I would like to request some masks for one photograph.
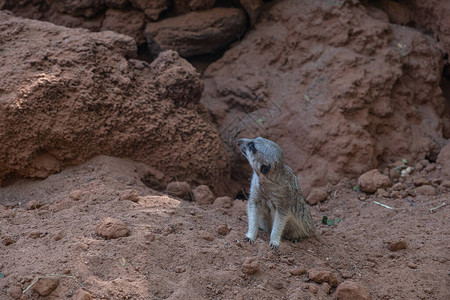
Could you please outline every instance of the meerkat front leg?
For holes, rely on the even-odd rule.
[[[256,240],[258,231],[258,222],[259,218],[258,213],[258,209],[255,204],[253,200],[250,198],[247,205],[248,225],[248,231],[244,239],[244,240],[248,242],[252,242]]]
[[[287,216],[281,214],[277,211],[276,210],[274,217],[274,218],[270,239],[270,245],[272,249],[277,250],[279,248],[281,239],[287,220]]]

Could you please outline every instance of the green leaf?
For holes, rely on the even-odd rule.
[[[342,220],[341,218],[335,219],[328,219],[328,217],[327,216],[323,216],[322,220],[322,224],[330,226],[334,226],[333,225],[338,223]]]
[[[408,164],[408,160],[404,158],[403,157],[402,161],[405,165]]]
[[[5,274],[1,272],[0,273],[0,279],[5,277]]]
[[[307,102],[311,102],[311,100],[309,96],[308,95],[304,95],[304,98]]]
[[[357,185],[356,184],[353,188],[354,191],[359,191],[360,189],[361,188]]]
[[[126,263],[126,262],[125,258],[122,258],[119,263],[121,263],[119,264],[123,267],[125,267]]]

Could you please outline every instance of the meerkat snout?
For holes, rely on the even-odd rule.
[[[295,241],[312,235],[316,232],[309,209],[304,200],[297,178],[289,167],[284,164],[284,157],[282,149],[274,142],[260,137],[253,139],[239,139],[237,143],[241,152],[245,155],[253,170],[253,176],[251,182],[250,195],[247,206],[248,222],[248,231],[244,240],[252,242],[256,239],[259,228],[270,233],[270,246],[276,250],[280,245],[281,237]]]

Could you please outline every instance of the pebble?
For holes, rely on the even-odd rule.
[[[353,299],[364,300],[370,300],[371,298],[370,294],[367,288],[355,282],[346,280],[348,281],[345,281],[337,287],[336,293],[337,299],[342,300],[349,300]]]
[[[191,188],[188,182],[181,182],[175,181],[169,183],[166,188],[166,192],[170,195],[176,197],[188,200],[190,200],[191,192]]]
[[[331,286],[329,284],[325,282],[325,283],[322,284],[321,287],[323,291],[327,294],[329,294],[331,289]]]
[[[327,197],[328,196],[326,192],[325,192],[320,189],[314,188],[309,194],[307,198],[306,202],[311,205],[314,205],[325,200]]]
[[[194,200],[197,204],[202,205],[212,204],[214,201],[214,196],[208,186],[204,185],[199,186],[193,190],[193,196]]]
[[[130,234],[130,231],[126,224],[123,221],[109,217],[108,217],[104,219],[97,225],[96,232],[98,235],[106,239],[114,239],[127,236]]]
[[[73,190],[75,191],[70,192],[69,197],[70,198],[74,200],[80,200],[82,195],[82,191],[80,190]]]
[[[308,271],[303,267],[297,267],[295,268],[289,270],[289,271],[291,275],[295,276],[299,276],[304,274]]]
[[[11,287],[7,290],[8,295],[13,298],[16,299],[20,299],[22,296],[22,290],[19,286],[15,285]]]
[[[390,178],[387,176],[380,173],[377,169],[373,169],[373,170],[367,172],[361,175],[358,180],[358,184],[361,190],[361,191],[365,192],[372,193],[376,192],[378,188],[387,188],[392,186],[392,182]]]
[[[26,209],[29,210],[34,210],[39,208],[43,205],[39,203],[39,202],[35,200],[33,200],[29,201],[26,205]]]
[[[4,236],[2,239],[2,243],[6,246],[8,246],[15,243],[16,242],[12,237],[8,236]]]
[[[186,270],[186,268],[181,266],[177,266],[175,269],[175,272],[178,273],[184,273]]]
[[[42,296],[48,296],[51,292],[55,290],[59,284],[59,279],[57,278],[41,278],[32,286],[32,290]]]
[[[128,190],[121,191],[119,194],[119,199],[122,200],[126,200],[134,202],[138,202],[139,200],[139,195],[137,191],[132,189],[126,189]]]
[[[215,238],[215,236],[209,232],[207,231],[204,231],[200,232],[200,237],[205,240],[210,242],[214,240]]]
[[[429,196],[433,195],[437,195],[437,192],[433,186],[429,185],[421,185],[423,186],[419,186],[416,190],[416,193],[420,195],[429,195]]]
[[[167,236],[174,233],[174,228],[171,226],[168,225],[166,226],[162,229],[161,233],[163,236]]]
[[[415,186],[417,187],[425,185],[429,185],[431,184],[430,180],[429,180],[425,178],[417,178],[413,180],[414,187]]]
[[[407,247],[407,243],[406,241],[402,239],[397,239],[399,240],[393,240],[388,243],[388,249],[391,251],[396,251],[404,249],[408,248]]]
[[[310,279],[311,280],[318,283],[322,283],[326,282],[330,284],[333,288],[339,285],[339,280],[335,274],[334,275],[331,271],[323,270],[311,269],[309,270],[308,271],[308,275]]]
[[[72,297],[71,299],[74,300],[91,300],[93,299],[91,295],[86,291],[82,289],[79,289]]]
[[[414,263],[410,262],[409,263],[408,261],[407,266],[412,269],[417,269],[418,265]]]
[[[244,262],[241,269],[244,274],[251,275],[256,273],[260,271],[260,264],[257,258],[253,257],[249,258],[247,258]]]
[[[231,208],[233,203],[231,198],[227,196],[223,196],[225,197],[220,197],[216,198],[213,204],[213,207],[218,208],[223,208],[228,209],[226,208]]]
[[[217,227],[217,231],[219,234],[224,236],[228,234],[231,230],[227,225],[220,225]]]
[[[402,183],[399,182],[399,183],[394,184],[392,188],[392,190],[397,191],[401,191],[406,189],[407,188],[406,184]]]

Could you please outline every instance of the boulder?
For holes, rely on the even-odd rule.
[[[145,34],[149,42],[149,47],[154,47],[153,43],[156,42],[161,49],[172,49],[176,51],[183,57],[212,53],[217,50],[226,46],[240,37],[246,29],[246,17],[243,10],[236,8],[221,8],[217,7],[209,10],[194,12],[179,16],[165,19],[158,22],[150,23],[146,24]]]
[[[43,22],[18,18],[5,11],[0,11],[0,37],[3,49],[15,49],[0,52],[0,61],[7,61],[0,70],[0,138],[0,182],[9,177],[44,178],[69,166],[78,165],[100,154],[132,158],[150,166],[163,177],[148,181],[152,187],[163,190],[172,179],[210,185],[216,192],[224,193],[229,171],[229,161],[216,130],[206,118],[198,103],[202,94],[203,84],[195,68],[173,51],[162,52],[151,65],[134,59],[137,49],[135,41],[129,37],[108,31],[95,33],[82,29],[70,29]]]

